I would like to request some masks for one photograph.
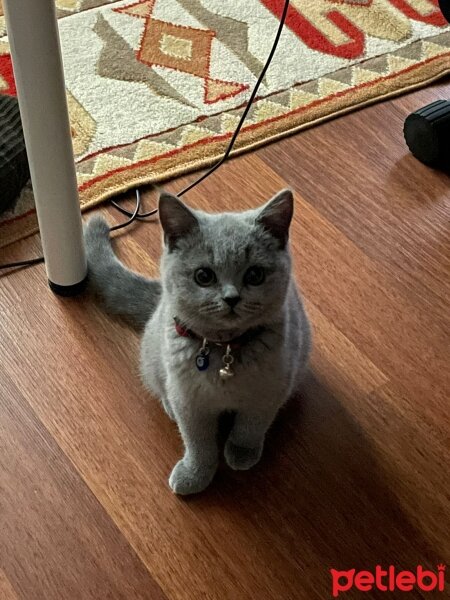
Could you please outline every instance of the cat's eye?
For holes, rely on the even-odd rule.
[[[205,267],[203,268],[197,269],[194,275],[194,278],[197,284],[202,287],[207,287],[213,285],[217,280],[216,276],[213,270],[209,268]]]
[[[265,279],[265,272],[263,268],[258,266],[253,266],[248,269],[245,274],[244,278],[244,282],[246,285],[257,286],[261,285]]]

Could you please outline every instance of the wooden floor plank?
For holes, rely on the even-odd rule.
[[[421,415],[410,404],[395,384],[389,383],[372,392],[367,399],[367,409],[363,417],[365,420],[370,414],[371,428],[384,431],[382,440],[378,440],[378,451],[381,463],[385,464],[390,472],[389,478],[393,477],[398,482],[395,493],[401,504],[403,509],[413,522],[419,519],[425,535],[436,549],[436,554],[446,557],[450,556],[450,538],[447,533],[450,529],[450,490],[446,478],[435,465],[447,466],[449,454],[449,431],[432,427],[421,419]]]
[[[107,514],[91,493],[60,449],[31,411],[17,388],[2,370],[0,400],[0,528],[1,534],[0,557],[0,596],[3,600],[16,599],[14,589],[20,598],[32,600],[50,600],[64,598],[95,600],[100,598],[161,600],[165,597]]]
[[[0,568],[0,597],[4,600],[19,600],[10,582],[7,578],[4,572]]]

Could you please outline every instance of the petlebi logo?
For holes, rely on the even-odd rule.
[[[436,571],[426,570],[420,565],[415,571],[397,570],[393,565],[385,568],[379,565],[376,566],[374,571],[365,570],[359,571],[352,569],[345,571],[341,571],[334,569],[330,569],[332,580],[332,594],[334,598],[344,594],[349,591],[356,589],[362,592],[369,592],[373,590],[378,590],[384,592],[390,592],[397,591],[408,592],[416,590],[420,590],[424,592],[444,592],[445,586],[445,564],[439,564]]]

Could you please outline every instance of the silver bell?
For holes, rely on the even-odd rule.
[[[226,379],[230,378],[234,376],[234,373],[231,368],[230,365],[227,364],[226,366],[220,369],[219,374],[222,379]]]
[[[223,380],[228,379],[234,376],[234,373],[231,366],[234,362],[234,358],[231,354],[231,349],[230,345],[227,345],[226,352],[222,359],[225,366],[219,370],[219,375]]]

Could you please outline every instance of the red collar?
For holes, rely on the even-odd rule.
[[[177,318],[174,319],[175,324],[175,328],[177,333],[180,337],[185,337],[195,339],[201,339],[200,337],[190,330],[181,325],[181,324]]]
[[[226,342],[218,342],[210,341],[215,345],[223,347],[230,346],[234,350],[238,349],[264,331],[264,327],[260,327],[246,331],[244,334]],[[182,325],[178,318],[174,317],[174,322],[176,331],[179,336],[202,341],[205,338],[203,338],[191,330]]]

